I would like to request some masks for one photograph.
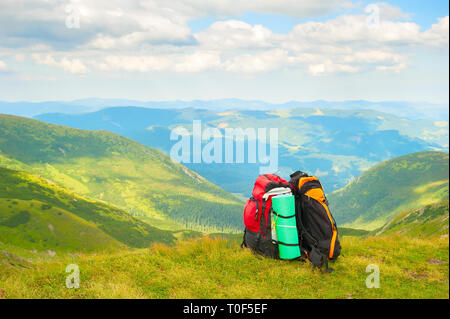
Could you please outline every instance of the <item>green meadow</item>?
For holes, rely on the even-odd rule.
[[[179,242],[176,246],[170,247],[163,244],[156,244],[146,249],[124,250],[111,253],[75,254],[50,257],[36,256],[35,260],[3,255],[0,251],[0,262],[4,262],[0,272],[0,298],[246,298],[333,298],[346,299],[369,298],[449,298],[449,245],[448,236],[441,236],[425,239],[409,238],[405,236],[392,235],[377,237],[362,237],[343,236],[343,254],[332,266],[335,270],[329,274],[323,273],[306,262],[295,262],[267,259],[253,254],[247,249],[241,249],[237,240],[215,239],[205,238]],[[80,272],[80,288],[66,288],[66,267],[70,264],[78,265]],[[379,288],[367,288],[366,279],[371,273],[366,271],[367,265],[375,265],[379,267],[380,281]]]

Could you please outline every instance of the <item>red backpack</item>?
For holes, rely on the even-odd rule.
[[[255,251],[266,256],[274,258],[278,258],[278,245],[272,240],[271,219],[270,211],[272,207],[272,196],[291,193],[293,191],[291,186],[287,181],[276,175],[272,174],[259,175],[256,181],[252,193],[252,197],[248,199],[245,205],[243,218],[245,227],[243,242],[241,246],[250,248]]]

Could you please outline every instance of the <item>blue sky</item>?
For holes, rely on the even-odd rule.
[[[295,25],[309,21],[325,21],[334,18],[340,14],[347,13],[347,14],[364,12],[362,9],[375,1],[360,1],[360,5],[356,8],[346,9],[336,13],[308,18],[297,18],[289,16],[277,14],[246,12],[237,18],[250,24],[260,24],[278,33],[289,33]],[[429,28],[432,24],[436,23],[436,18],[441,17],[449,12],[449,1],[402,0],[389,1],[389,3],[402,9],[404,12],[412,14],[412,20],[424,29]],[[227,18],[218,19],[214,17],[204,17],[188,22],[194,32],[206,29],[214,22],[220,20],[226,20]]]
[[[320,0],[299,2],[291,0],[267,1],[178,0],[168,1],[149,0],[145,5],[138,1],[101,1],[28,0],[21,2],[3,0],[0,5],[0,100],[19,101],[69,100],[92,97],[150,100],[178,100],[235,98],[264,100],[270,102],[353,99],[418,101],[448,104],[449,67],[448,42],[448,17],[449,7],[447,1],[391,1],[387,2]]]

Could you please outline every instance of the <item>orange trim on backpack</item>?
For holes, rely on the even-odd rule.
[[[330,259],[333,258],[335,245],[336,240],[337,236],[337,231],[334,226],[334,223],[333,226],[333,234],[330,246],[330,250],[329,257]]]
[[[323,192],[322,189],[318,188],[314,188],[309,190],[304,194],[307,196],[313,198],[322,203],[325,201],[325,197]]]
[[[322,202],[321,203],[324,208],[325,208],[328,217],[332,226],[332,233],[333,231],[332,239],[330,245],[330,247],[329,258],[333,258],[334,251],[336,239],[337,237],[337,231],[328,208],[326,204]]]
[[[308,176],[310,177],[304,177],[300,178],[298,187],[300,191],[301,189],[305,183],[309,182],[310,181],[316,180],[318,181],[317,177],[313,176]]]

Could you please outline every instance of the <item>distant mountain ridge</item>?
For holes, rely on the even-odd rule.
[[[156,148],[168,154],[175,141],[170,140],[171,129],[181,126],[192,132],[193,120],[200,120],[204,128],[211,127],[220,128],[221,132],[226,128],[278,128],[279,150],[278,174],[284,177],[299,169],[319,176],[323,181],[328,193],[344,186],[353,178],[360,175],[364,170],[383,160],[415,152],[431,150],[440,150],[444,151],[448,149],[448,122],[420,121],[410,120],[384,113],[368,110],[345,110],[309,108],[299,108],[267,111],[255,110],[237,110],[224,112],[194,108],[172,109],[133,107],[113,107],[94,112],[76,115],[60,114],[42,114],[34,118],[45,122],[83,129],[96,130],[107,130],[127,137],[148,146]],[[188,167],[229,192],[237,193],[248,197],[254,180],[259,173],[259,164],[243,163],[221,164],[183,163]]]
[[[321,100],[309,101],[292,101],[281,103],[271,103],[259,100],[246,100],[234,98],[230,98],[211,100],[195,100],[185,101],[181,100],[169,101],[143,101],[128,99],[96,98],[87,98],[70,101],[16,102],[0,101],[0,113],[30,117],[45,113],[54,113],[77,114],[96,111],[104,108],[113,107],[134,106],[152,108],[176,109],[185,108],[193,108],[217,111],[240,110],[261,110],[265,111],[279,109],[306,108],[329,108],[350,110],[363,109],[370,109],[416,120],[419,119],[425,119],[441,121],[448,119],[449,115],[448,110],[448,104],[440,104],[424,102],[390,101],[378,101],[356,100],[332,101]]]
[[[23,101],[17,102],[10,102],[0,101],[0,114],[4,114],[27,117],[31,117],[35,116],[39,114],[48,113],[80,114],[83,113],[97,111],[101,109],[101,107],[95,107],[73,104],[69,102],[58,102],[54,101],[44,102],[27,102]]]

